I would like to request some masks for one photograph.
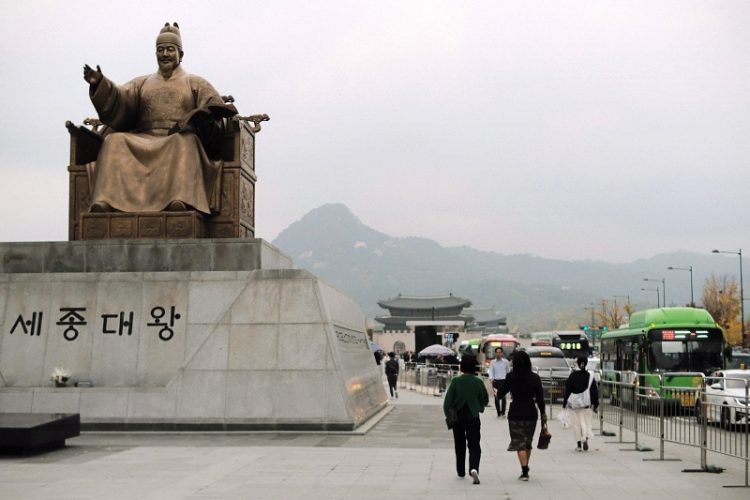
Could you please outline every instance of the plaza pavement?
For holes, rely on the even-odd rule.
[[[310,500],[327,499],[450,500],[471,499],[604,499],[670,498],[683,500],[716,498],[723,500],[750,498],[750,489],[722,487],[745,483],[744,461],[709,455],[709,463],[727,468],[723,474],[685,473],[681,469],[699,467],[699,449],[668,445],[666,456],[683,461],[646,461],[642,459],[659,457],[657,452],[620,451],[634,446],[617,442],[619,438],[595,436],[590,452],[575,453],[572,435],[551,421],[552,442],[549,450],[534,450],[531,460],[531,479],[527,483],[516,480],[520,472],[515,454],[505,451],[508,441],[507,420],[497,418],[493,406],[482,415],[481,485],[456,477],[451,434],[444,426],[441,408],[442,398],[401,389],[400,396],[366,433],[86,433],[69,441],[66,448],[30,457],[0,456],[0,499],[297,499]],[[658,442],[644,442],[657,450]]]

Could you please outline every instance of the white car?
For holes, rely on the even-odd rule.
[[[705,411],[709,422],[718,422],[726,429],[730,429],[733,425],[750,423],[748,416],[748,404],[746,387],[750,387],[750,370],[731,369],[716,371],[707,380],[706,392]],[[699,412],[699,418],[703,411]]]

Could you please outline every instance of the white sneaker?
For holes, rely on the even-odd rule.
[[[473,484],[480,484],[480,480],[478,475],[478,471],[475,469],[471,469],[470,472],[470,474],[473,479]]]

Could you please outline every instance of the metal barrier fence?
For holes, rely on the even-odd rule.
[[[602,435],[616,435],[620,444],[634,444],[633,451],[654,451],[641,445],[642,436],[648,436],[659,440],[659,461],[673,460],[665,457],[665,443],[694,447],[700,451],[700,469],[685,469],[685,472],[720,472],[721,470],[708,464],[708,453],[716,453],[744,461],[745,481],[742,487],[750,487],[750,380],[737,378],[712,378],[700,373],[675,372],[644,375],[629,371],[596,371],[599,376],[599,430]],[[399,376],[398,389],[412,390],[426,395],[443,396],[452,378],[460,373],[457,365],[406,363]],[[548,419],[561,407],[569,370],[543,369],[538,371],[543,384]],[[486,383],[492,406],[492,388],[485,373],[479,373]],[[623,441],[623,429],[634,433],[634,441]],[[616,426],[616,433],[608,432],[604,426]],[[734,392],[726,393],[727,386],[735,387]]]
[[[565,384],[571,372],[570,369],[556,367],[554,368],[543,368],[534,370],[540,377],[542,384],[545,398],[546,412],[549,419],[554,417],[555,410],[558,406],[561,408],[565,393]]]
[[[405,364],[398,378],[398,388],[405,390],[412,390],[422,394],[440,396],[446,391],[452,378],[459,373],[459,365],[453,364],[433,364],[415,363],[411,362]]]
[[[705,377],[702,373],[675,372],[644,375],[626,371],[605,371],[601,371],[600,398],[600,429],[603,435],[605,423],[616,426],[618,430],[619,442],[624,444],[622,430],[626,429],[634,433],[633,450],[652,451],[640,445],[639,439],[642,435],[659,438],[659,460],[668,460],[664,454],[664,443],[685,445],[700,449],[700,469],[686,469],[685,472],[721,472],[720,468],[709,466],[707,458],[709,452],[743,460],[745,464],[745,484],[736,486],[750,487],[750,430],[748,393],[750,389],[750,380],[730,377],[720,378]],[[733,387],[732,391],[727,392],[726,387]]]

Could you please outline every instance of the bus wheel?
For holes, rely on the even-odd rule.
[[[724,405],[721,410],[720,419],[721,427],[727,430],[731,430],[730,409]]]

